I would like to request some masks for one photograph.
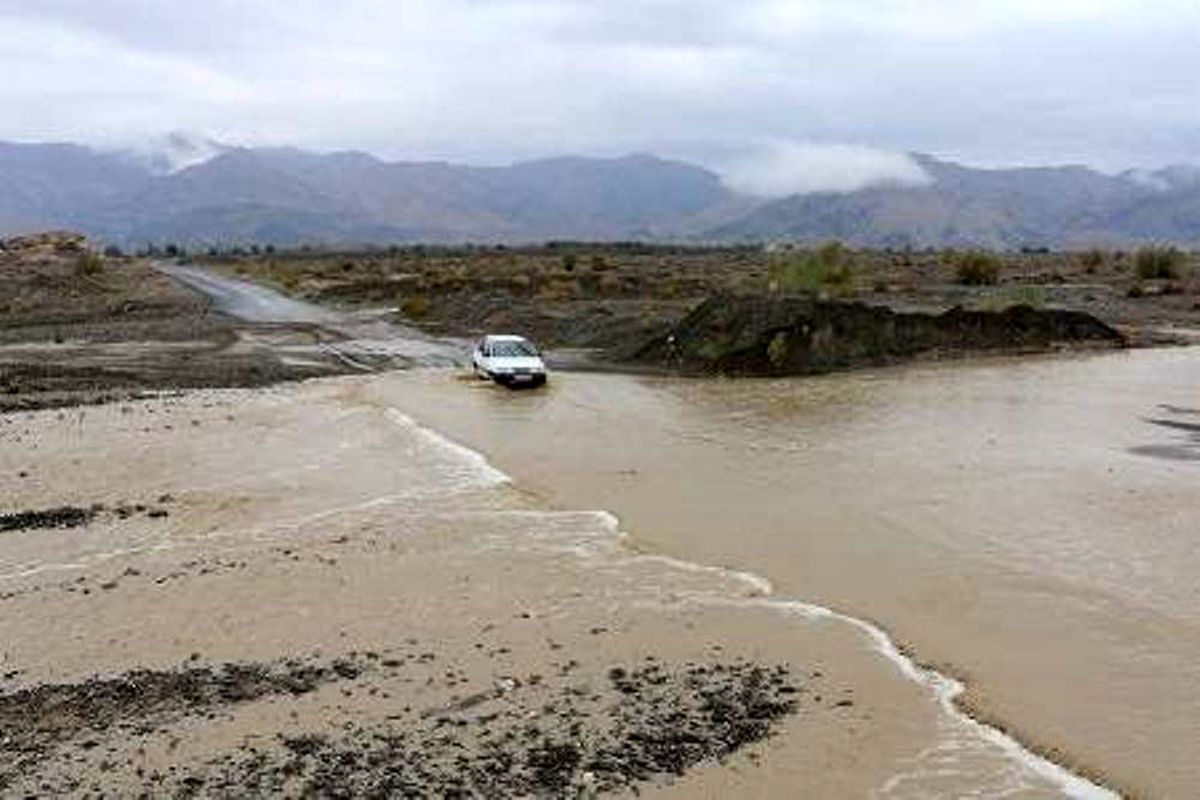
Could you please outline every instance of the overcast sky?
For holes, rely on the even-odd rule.
[[[361,149],[395,159],[441,158],[487,164],[560,153],[609,154],[644,150],[702,161],[746,184],[851,183],[879,173],[919,180],[900,152],[921,151],[978,164],[1086,163],[1106,169],[1200,161],[1200,0],[650,0],[69,0],[0,0],[0,140],[124,143],[179,128],[239,144],[292,144],[315,149]]]

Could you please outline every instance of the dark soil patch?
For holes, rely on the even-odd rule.
[[[75,741],[83,750],[99,746],[97,739],[118,732],[145,736],[165,721],[276,695],[295,695],[309,693],[325,683],[357,677],[367,668],[364,664],[345,659],[323,664],[291,660],[276,664],[226,664],[219,666],[186,666],[176,670],[136,670],[113,677],[94,677],[78,683],[43,684],[0,695],[0,791],[24,771],[34,769],[62,746]]]
[[[63,529],[80,527],[94,521],[99,515],[109,515],[120,520],[125,520],[141,515],[154,519],[166,519],[169,515],[167,508],[141,503],[130,503],[122,502],[110,508],[102,504],[94,504],[86,508],[71,506],[65,506],[44,510],[27,510],[0,515],[0,533],[5,532],[32,529]]]
[[[433,716],[426,725],[355,725],[347,732],[279,737],[280,750],[245,749],[188,776],[180,786],[219,796],[242,797],[286,793],[310,797],[575,797],[637,789],[637,785],[666,776],[679,775],[701,762],[724,759],[744,746],[769,737],[779,719],[795,711],[797,691],[784,667],[767,668],[742,662],[731,664],[691,665],[672,671],[654,664],[637,669],[612,668],[603,696],[565,685],[535,715],[487,713],[474,702]]]
[[[100,509],[64,506],[59,508],[37,511],[25,511],[0,515],[0,532],[15,531],[29,529],[70,528],[82,526],[93,520]]]
[[[261,797],[576,797],[624,791],[683,772],[703,761],[720,761],[773,733],[781,719],[796,710],[799,693],[788,669],[745,662],[689,663],[672,668],[650,659],[636,667],[584,673],[573,660],[551,675],[499,679],[482,691],[470,692],[464,675],[428,653],[397,654],[386,649],[329,660],[292,660],[270,664],[185,665],[176,670],[141,670],[74,683],[37,685],[0,695],[0,792],[38,786],[46,794],[112,790],[161,796]],[[137,754],[152,741],[170,742],[226,709],[275,698],[307,694],[334,682],[344,682],[339,698],[365,692],[372,698],[370,714],[325,705],[317,717],[276,730],[273,742],[257,735],[236,748],[201,762],[178,761],[165,771],[141,766]],[[413,709],[410,691],[392,698],[391,689],[414,681],[452,692],[449,704]]]

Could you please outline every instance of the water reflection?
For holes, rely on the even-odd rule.
[[[1170,430],[1179,434],[1174,443],[1156,443],[1132,447],[1129,451],[1135,454],[1177,461],[1200,461],[1200,422],[1192,422],[1168,418],[1159,417],[1143,419],[1149,424]],[[1200,410],[1164,404],[1159,407],[1169,414],[1180,416],[1189,416],[1200,418]]]

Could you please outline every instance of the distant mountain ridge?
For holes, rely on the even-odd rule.
[[[0,144],[0,235],[67,227],[116,244],[348,244],[426,242],[535,242],[553,239],[718,242],[839,239],[859,246],[894,247],[983,246],[998,248],[1033,246],[1066,247],[1156,241],[1200,245],[1200,168],[1182,167],[1108,175],[1080,166],[981,170],[917,154],[911,158],[932,179],[923,186],[883,185],[845,193],[819,192],[766,200],[734,193],[712,170],[643,153],[615,158],[557,157],[492,168],[438,162],[388,162],[361,152],[314,153],[292,148],[238,148],[172,134],[157,152],[102,152],[71,144]]]
[[[1192,245],[1200,244],[1200,171],[1184,167],[1171,167],[1151,172],[1127,172],[1113,177],[1082,166],[1005,169],[975,169],[914,153],[913,159],[932,180],[927,186],[881,186],[843,194],[821,193],[795,195],[763,204],[745,216],[710,230],[709,234],[720,240],[820,239],[831,238],[878,247],[989,247],[999,249],[1038,246],[1065,248],[1156,241]]]

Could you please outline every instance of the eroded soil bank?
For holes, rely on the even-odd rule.
[[[717,295],[700,304],[664,336],[657,336],[627,351],[614,354],[615,360],[650,365],[687,373],[750,376],[806,375],[925,358],[976,355],[987,353],[1043,352],[1055,348],[1117,348],[1127,346],[1126,336],[1084,312],[1014,306],[1001,311],[970,311],[957,307],[940,314],[901,312],[861,303],[821,300],[814,296],[772,297],[749,295]]]

